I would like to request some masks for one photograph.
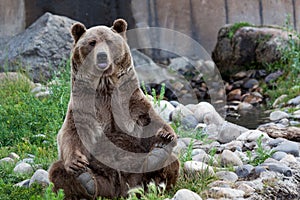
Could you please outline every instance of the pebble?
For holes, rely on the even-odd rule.
[[[287,154],[287,153],[280,151],[275,152],[272,156],[272,158],[278,161],[279,161],[284,158]]]
[[[249,89],[253,88],[254,86],[258,86],[259,84],[259,82],[255,79],[250,79],[246,81],[243,85],[244,88]]]
[[[14,185],[14,186],[23,187],[27,187],[25,188],[29,187],[29,185],[30,179],[25,179],[27,180],[24,180]]]
[[[238,105],[237,109],[240,111],[243,111],[252,110],[254,106],[252,104],[245,102],[240,102]]]
[[[170,122],[170,115],[175,109],[173,105],[167,101],[165,100],[161,100],[160,103],[160,105],[157,104],[153,106],[155,111],[156,111],[163,120],[167,122]],[[153,103],[153,101],[150,102]]]
[[[237,139],[237,140],[242,141],[250,142],[254,141],[258,141],[256,140],[263,135],[263,139],[264,138],[268,139],[270,137],[267,134],[259,130],[249,130],[245,132],[240,135]]]
[[[194,161],[188,161],[184,163],[184,168],[185,172],[187,172],[189,174],[195,174],[195,172],[206,173],[208,172],[210,175],[214,175],[215,174],[213,168],[202,162]]]
[[[273,111],[270,115],[270,117],[269,117],[271,121],[276,121],[280,120],[284,118],[288,118],[289,116],[289,114],[285,112],[278,110],[277,111]]]
[[[247,184],[244,183],[240,184],[237,188],[237,189],[245,192],[245,197],[247,197],[254,193],[255,191],[256,190]]]
[[[13,152],[12,151],[9,155],[9,157],[15,160],[19,160],[20,158],[20,156]]]
[[[209,196],[213,198],[227,198],[232,199],[243,198],[245,194],[245,192],[244,191],[230,188],[214,187],[213,187],[209,189]]]
[[[197,126],[199,122],[198,121],[195,117],[194,115],[189,115],[185,116],[182,120],[181,118],[181,125],[184,129],[188,130],[196,128],[196,126]]]
[[[290,165],[294,163],[297,163],[297,159],[292,155],[291,154],[287,154],[285,157],[280,160],[280,162],[285,163],[288,165]]]
[[[42,169],[38,169],[33,175],[30,180],[29,185],[30,187],[33,183],[37,183],[43,186],[48,186],[50,182],[48,176],[48,172]]]
[[[279,144],[279,145],[272,149],[272,150],[285,152],[286,153],[291,154],[297,157],[299,157],[299,147],[298,143],[290,141],[286,140],[288,141],[285,141]]]
[[[9,157],[5,157],[5,158],[0,159],[0,164],[8,163],[12,163],[15,161],[13,159]]]
[[[202,200],[202,199],[199,195],[194,192],[191,191],[187,189],[182,189],[178,190],[172,199],[173,200]]]
[[[23,162],[22,162],[18,164],[17,164],[13,170],[15,173],[28,174],[32,173],[33,171],[33,169],[31,165],[27,163]]]
[[[235,154],[232,151],[228,150],[224,150],[221,155],[221,162],[222,166],[231,166],[229,165],[236,166],[242,166],[243,164],[242,160]]]
[[[248,176],[254,168],[252,165],[248,164],[245,165],[241,166],[239,166],[235,171],[235,172],[238,176],[239,177],[244,178]]]
[[[235,140],[243,133],[247,131],[248,131],[248,129],[244,127],[234,124],[230,122],[225,121],[219,128],[219,133],[217,139],[220,143],[229,143],[231,141]]]
[[[290,105],[292,105],[296,106],[300,104],[300,95],[288,101],[289,106]]]
[[[232,182],[236,182],[238,180],[238,176],[233,172],[227,171],[218,171],[220,172],[216,172],[216,176],[221,180]]]
[[[171,115],[172,116],[171,118],[173,122],[180,122],[181,120],[182,119],[188,115],[193,115],[193,113],[183,105],[181,104],[179,104],[174,110]]]
[[[287,167],[285,164],[279,163],[281,164],[275,163],[263,163],[262,166],[266,166],[268,170],[281,173],[285,175],[286,176],[290,176],[288,177],[292,176],[292,172],[291,168]]]
[[[221,187],[230,188],[230,185],[232,185],[232,182],[225,181],[221,180],[217,180],[213,182],[208,185],[208,187]]]

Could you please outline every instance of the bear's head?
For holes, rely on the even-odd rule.
[[[114,81],[124,74],[129,69],[132,64],[130,50],[127,44],[126,37],[127,22],[123,19],[115,20],[112,27],[102,26],[98,26],[87,29],[83,24],[79,23],[74,24],[71,28],[71,33],[74,40],[74,45],[73,47],[71,61],[72,59],[72,85],[75,80],[76,74],[80,71],[82,74],[86,73],[86,77],[93,76],[99,77],[99,80],[103,79],[108,78]]]

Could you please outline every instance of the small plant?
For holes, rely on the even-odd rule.
[[[231,26],[229,31],[228,34],[228,38],[231,39],[232,39],[237,30],[242,27],[248,26],[252,26],[254,25],[247,22],[238,22],[240,23],[236,23]]]
[[[253,157],[251,152],[249,151],[246,152],[247,156],[249,159],[249,164],[256,166],[262,163],[267,159],[271,157],[271,156],[276,152],[272,150],[268,150],[263,147],[262,142],[263,135],[261,135],[257,140],[257,148],[255,150],[255,157]]]
[[[165,83],[162,83],[160,88],[160,92],[158,96],[156,92],[156,91],[153,87],[151,90],[151,94],[153,98],[153,102],[154,106],[156,106],[160,108],[161,104],[161,102],[164,98],[165,90]],[[148,93],[145,85],[144,80],[141,84],[141,87],[147,98],[149,99]],[[165,104],[160,110],[160,112],[162,112],[166,109],[167,105]]]
[[[192,152],[193,148],[194,140],[192,139],[187,147],[186,151],[180,156],[180,161],[182,165],[187,161],[191,161],[192,159]]]
[[[43,197],[39,195],[40,196],[34,197],[32,195],[31,200],[64,200],[64,193],[62,189],[58,189],[60,190],[56,193],[55,194],[52,190],[54,185],[52,184],[54,183],[50,183],[50,184],[46,189],[44,194]]]
[[[127,200],[160,200],[160,199],[162,200],[166,198],[165,193],[165,186],[166,185],[162,184],[158,186],[154,183],[152,182],[148,184],[147,189],[148,191],[146,192],[144,188],[140,187],[131,189],[128,193],[129,194],[129,198],[128,196]]]

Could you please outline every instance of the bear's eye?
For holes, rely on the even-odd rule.
[[[89,45],[93,47],[96,45],[96,41],[94,40],[92,41],[91,42],[90,40]]]

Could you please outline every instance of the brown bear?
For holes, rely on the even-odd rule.
[[[65,194],[65,199],[95,199],[100,196],[110,198],[127,196],[130,188],[141,186],[147,190],[147,186],[152,180],[156,184],[165,183],[168,190],[176,183],[179,171],[179,161],[171,151],[178,141],[174,130],[157,115],[146,97],[140,89],[139,84],[126,38],[127,21],[119,19],[114,22],[112,27],[98,26],[87,29],[80,23],[76,23],[70,28],[74,41],[71,60],[71,95],[65,119],[57,137],[59,154],[59,160],[51,165],[49,172],[49,180],[54,183],[54,190],[63,189]]]

